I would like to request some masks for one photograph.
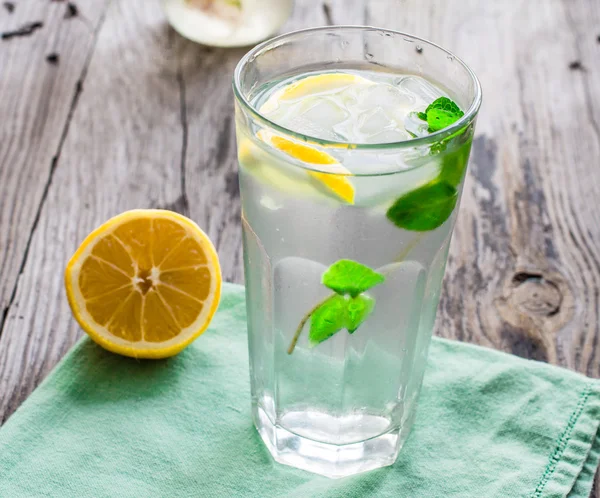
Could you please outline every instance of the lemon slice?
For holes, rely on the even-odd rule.
[[[315,94],[320,94],[333,93],[341,90],[349,86],[359,84],[368,85],[375,84],[371,81],[355,74],[339,72],[341,73],[324,73],[308,76],[294,82],[277,91],[260,107],[259,112],[267,115],[276,110],[281,102],[296,100]]]
[[[325,152],[274,134],[265,130],[261,130],[257,133],[257,137],[274,148],[304,163],[311,165],[316,165],[323,169],[327,170],[327,172],[323,172],[307,170],[308,175],[317,181],[329,191],[344,201],[350,204],[354,204],[355,191],[354,187],[348,178],[352,173],[338,162],[335,158]]]
[[[205,331],[213,316],[220,300],[221,274],[217,254],[209,238],[193,221],[176,213],[162,210],[132,210],[112,218],[88,235],[69,262],[65,272],[65,283],[68,300],[75,318],[95,342],[112,352],[138,358],[166,358],[179,352]]]

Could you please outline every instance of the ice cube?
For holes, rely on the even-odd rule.
[[[410,133],[418,137],[422,137],[429,134],[429,128],[427,123],[419,118],[418,117],[416,112],[410,112],[405,116],[404,123],[405,129]]]
[[[359,123],[358,130],[362,135],[366,135],[366,138],[372,135],[377,134],[388,128],[396,128],[396,122],[391,118],[387,114],[382,107],[374,107],[376,108],[360,113],[358,116],[358,121]]]
[[[374,134],[369,136],[365,139],[366,143],[392,143],[404,141],[411,139],[411,136],[407,133],[397,129],[392,130],[385,130],[379,133]]]
[[[343,121],[349,117],[348,111],[342,108],[340,104],[333,97],[318,97],[308,104],[308,109],[301,115],[305,118],[325,128],[333,128],[334,125]]]
[[[308,136],[321,138],[327,140],[334,140],[335,135],[333,131],[327,129],[309,120],[302,116],[296,116],[287,122],[283,121],[279,121],[278,123],[298,133]]]
[[[442,92],[423,78],[416,76],[406,76],[399,82],[399,88],[426,104],[428,104],[440,97],[445,96]]]
[[[371,109],[378,106],[386,109],[405,108],[413,106],[416,100],[414,96],[392,85],[386,84],[379,84],[366,87],[359,92],[358,99],[358,106],[363,109]]]
[[[349,112],[341,107],[333,98],[320,96],[303,102],[292,112],[288,112],[285,117],[279,120],[281,124],[299,133],[320,138],[334,140],[339,140],[340,136],[335,132],[334,127],[340,123],[345,121],[349,116]]]
[[[287,257],[276,263],[273,274],[274,288],[274,312],[275,326],[279,333],[283,335],[285,344],[289,343],[300,321],[306,313],[331,292],[321,284],[321,278],[327,267],[321,263],[304,258],[296,257]],[[306,343],[306,335],[305,333],[300,344]]]

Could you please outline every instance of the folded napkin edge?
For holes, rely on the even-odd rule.
[[[568,420],[567,424],[557,440],[555,448],[534,491],[529,498],[540,498],[548,496],[567,496],[575,498],[570,492],[577,485],[586,464],[596,469],[600,461],[600,452],[593,450],[598,443],[598,430],[600,423],[600,391],[597,381],[592,381],[587,383],[580,394],[579,399]],[[580,483],[580,489],[585,488],[583,496],[588,496],[592,486],[594,474],[587,476],[589,483]]]

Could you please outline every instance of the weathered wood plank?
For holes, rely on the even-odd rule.
[[[0,420],[5,420],[64,354],[81,333],[71,316],[64,294],[62,274],[66,261],[88,232],[111,216],[127,209],[139,207],[168,207],[181,196],[180,168],[183,138],[180,88],[177,77],[178,38],[166,25],[158,2],[124,0],[111,3],[81,92],[31,244],[28,256],[19,280],[15,298],[9,310],[0,345]],[[17,195],[26,193],[23,186]]]
[[[234,67],[247,49],[214,49],[185,42],[182,54],[181,78],[185,97],[185,113],[187,117],[187,144],[185,158],[185,192],[189,210],[188,214],[205,230],[215,245],[219,254],[224,280],[243,283],[243,271],[241,265],[241,245],[240,206],[235,145],[235,129],[233,117],[233,96],[231,88],[231,80]]]
[[[30,22],[39,22],[43,25],[27,36],[16,36],[0,39],[0,171],[0,336],[9,305],[14,297],[18,277],[27,254],[31,233],[37,221],[40,206],[44,201],[61,148],[70,113],[78,97],[78,83],[85,73],[95,41],[96,29],[100,25],[106,6],[105,2],[78,1],[79,15],[65,19],[67,5],[63,3],[41,2],[17,2],[12,13],[0,5],[0,33],[8,34]],[[58,54],[58,63],[49,63],[46,58],[51,54]]]

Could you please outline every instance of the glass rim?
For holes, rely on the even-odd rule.
[[[470,67],[461,59],[448,50],[428,40],[400,31],[366,25],[334,25],[309,28],[288,32],[262,42],[246,53],[238,63],[235,69],[233,77],[233,88],[235,97],[252,116],[263,124],[275,130],[304,142],[320,145],[358,150],[405,149],[437,143],[467,126],[473,121],[480,107],[482,99],[482,92],[480,83],[477,77]],[[457,62],[464,68],[474,84],[475,94],[470,105],[461,118],[451,125],[447,127],[423,137],[417,137],[397,142],[369,143],[359,143],[328,140],[296,132],[284,126],[279,125],[262,114],[246,97],[242,91],[240,81],[243,68],[263,52],[272,48],[276,48],[280,42],[301,34],[324,31],[343,31],[341,30],[361,31],[370,30],[402,36],[408,42],[420,42],[436,48],[440,50]]]

